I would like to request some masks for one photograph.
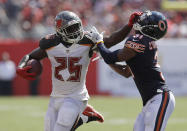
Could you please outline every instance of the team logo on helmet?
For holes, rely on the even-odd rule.
[[[63,11],[58,14],[57,15],[55,19],[55,23],[56,29],[57,34],[61,36],[63,40],[64,41],[68,43],[76,43],[83,38],[84,34],[84,32],[81,19],[74,13],[69,11]]]
[[[60,19],[56,21],[56,27],[59,28],[62,26],[62,20]]]
[[[166,34],[167,30],[167,22],[165,17],[162,13],[155,11],[147,11],[143,13],[142,16],[141,15],[139,19],[133,26],[133,28],[141,33],[146,36],[155,40],[157,40],[161,38]]]
[[[160,20],[158,25],[160,30],[163,31],[167,30],[166,29],[166,25],[164,21],[162,20]]]

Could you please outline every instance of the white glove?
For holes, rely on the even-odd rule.
[[[105,32],[99,33],[98,31],[93,25],[90,29],[91,40],[96,44],[101,43],[99,42],[103,42],[103,33]]]

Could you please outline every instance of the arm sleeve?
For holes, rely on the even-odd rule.
[[[101,43],[97,45],[98,48],[100,53],[104,60],[107,64],[115,64],[113,63],[118,62],[118,58],[117,55],[119,50],[113,51],[113,52],[109,50],[105,47],[103,43]]]

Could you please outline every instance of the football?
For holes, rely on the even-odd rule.
[[[42,65],[40,62],[40,61],[33,59],[29,60],[27,63],[27,65],[33,67],[27,72],[32,73],[36,73],[36,76],[39,76],[42,72],[42,68],[43,70]]]

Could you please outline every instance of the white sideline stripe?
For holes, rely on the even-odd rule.
[[[117,118],[115,119],[105,120],[105,123],[115,125],[121,125],[125,124],[134,123],[135,121],[135,119],[129,119],[121,118]]]
[[[37,106],[32,106],[30,105],[31,106],[26,106],[20,105],[22,106],[16,105],[17,106],[13,105],[11,106],[9,105],[0,105],[0,111],[4,111],[13,110],[40,110],[42,109]]]
[[[44,117],[45,116],[45,112],[40,109],[39,107],[35,106],[29,106],[31,105],[27,106],[22,106],[24,105],[20,106],[14,106],[4,105],[0,105],[0,111],[12,111],[10,110],[15,111],[21,111],[19,112],[25,116],[34,117]],[[29,110],[29,114],[28,112]]]
[[[37,106],[28,105],[26,106],[20,105],[22,106],[16,105],[17,106],[13,105],[11,106],[9,105],[0,105],[0,111],[4,111],[17,110],[21,112],[24,110],[28,110],[32,112],[29,112],[29,115],[26,111],[25,114],[26,116],[35,117],[41,117],[45,116],[45,114],[46,112],[42,110],[42,109]],[[122,125],[127,124],[131,123],[130,124],[135,122],[135,117],[134,119],[132,118],[126,119],[128,118],[114,118],[112,119],[105,119],[105,123],[107,124],[116,125]],[[180,124],[187,123],[187,118],[171,118],[170,120],[169,118],[168,124],[175,124],[182,123]],[[105,112],[105,116],[108,116],[107,112],[106,114]]]
[[[169,119],[168,124],[172,124],[183,123],[187,123],[187,118],[171,118],[173,119]]]
[[[31,112],[33,113],[26,114],[24,115],[31,117],[39,117],[43,118],[44,117],[46,113],[44,112]]]
[[[135,119],[131,119],[130,117],[130,119],[120,118],[117,118],[113,119],[105,120],[106,125],[107,124],[114,125],[118,125],[131,124],[135,122]],[[170,120],[169,118],[168,124],[176,124],[181,123],[179,124],[187,123],[187,118],[171,118]]]

